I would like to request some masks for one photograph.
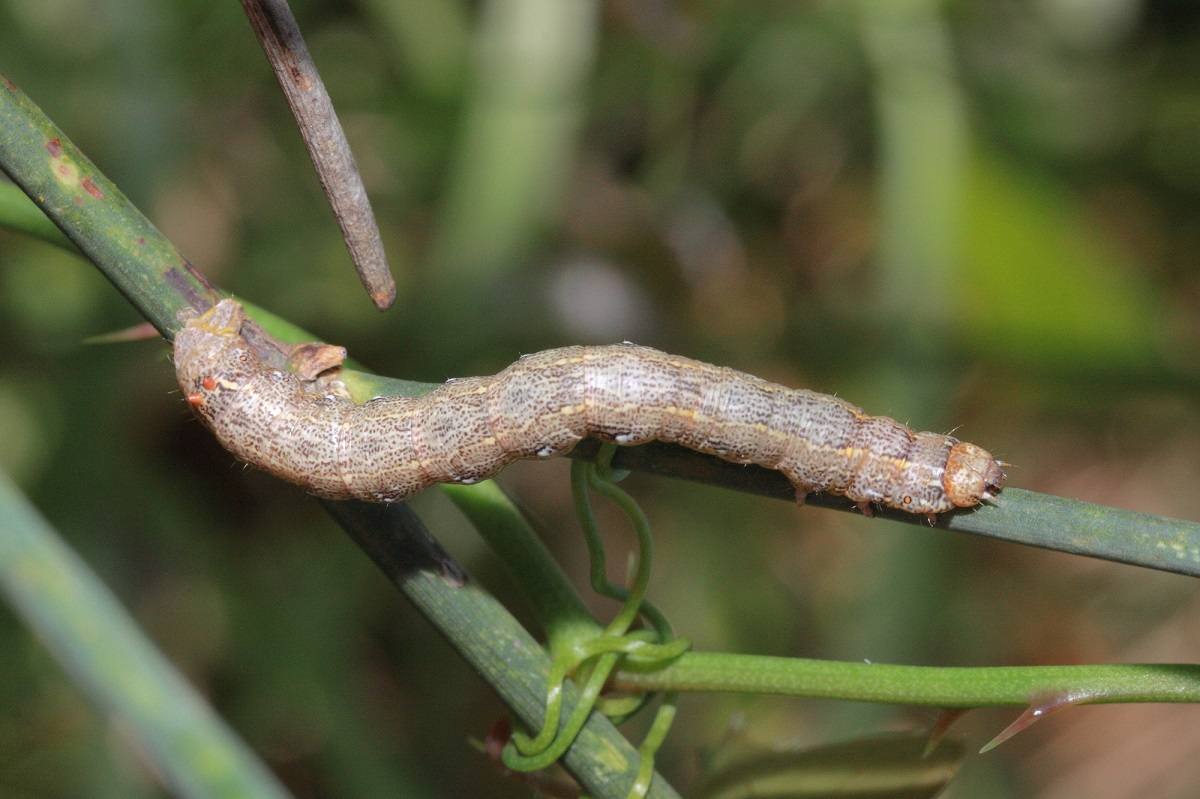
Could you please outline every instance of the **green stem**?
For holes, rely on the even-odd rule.
[[[1136,512],[1014,488],[1004,488],[997,500],[972,508],[941,515],[936,526],[940,528],[1192,576],[1200,576],[1200,523]],[[753,466],[728,463],[671,444],[655,443],[620,449],[613,459],[614,467],[697,481],[748,493],[794,501],[794,487],[780,473]],[[802,513],[816,507],[857,512],[845,498],[821,493],[809,495]],[[875,520],[886,519],[919,526],[929,526],[925,519],[898,510],[879,509]],[[572,456],[593,460],[601,445],[587,439],[578,446]]]
[[[545,713],[545,689],[552,665],[549,656],[495,599],[478,587],[434,540],[407,505],[371,505],[353,501],[325,502],[324,506],[355,541],[501,697],[526,727],[541,728]],[[591,713],[563,757],[563,763],[589,794],[600,799],[624,799],[635,778],[640,759],[636,751],[605,717]],[[569,715],[580,703],[580,692],[568,681],[563,686],[563,708]],[[651,785],[650,799],[667,799],[678,795],[657,775]]]
[[[217,291],[140,212],[9,78],[0,74],[0,167],[114,284],[165,337],[171,338],[179,326],[177,313],[185,307],[205,308],[219,297]]]
[[[638,558],[633,583],[628,590],[603,582],[612,597],[624,599],[624,605],[607,627],[605,634],[611,636],[624,635],[633,623],[642,607],[652,574],[654,555],[654,543],[648,520],[638,504],[625,492],[614,484],[598,477],[594,468],[588,470],[588,488],[615,503],[630,520],[638,540]]]
[[[623,602],[622,614],[635,616],[639,611],[649,621],[658,634],[659,641],[666,642],[674,638],[670,624],[662,613],[643,596],[648,585],[653,556],[653,538],[645,515],[629,495],[595,471],[602,468],[611,477],[611,460],[617,450],[613,445],[606,445],[600,450],[595,467],[586,461],[577,460],[572,464],[571,477],[573,500],[589,551],[591,586],[596,593]],[[629,517],[639,541],[640,553],[634,591],[611,583],[607,578],[607,558],[588,490],[594,490],[615,502]],[[628,602],[639,582],[643,584],[635,603]],[[609,627],[609,634],[621,634],[612,631],[620,616]]]
[[[174,792],[186,797],[225,797],[281,799],[289,793],[146,637],[108,589],[0,472],[0,590],[94,704],[137,737],[139,748]]]
[[[590,613],[564,573],[529,523],[494,481],[486,481],[474,486],[446,485],[442,489],[474,526],[487,544],[501,559],[523,595],[530,603],[540,625],[550,641],[585,638],[597,635],[603,629]]]
[[[1200,702],[1200,666],[1187,664],[1139,664],[970,668],[909,666],[742,655],[689,652],[667,667],[644,674],[626,668],[615,673],[610,684],[621,691],[687,691],[748,693],[947,707],[972,707],[1006,705],[1027,705],[1046,695],[1087,694],[1094,703],[1142,702]]]
[[[532,739],[515,732],[510,746],[503,750],[503,762],[510,768],[520,771],[533,771],[547,768],[556,762],[573,746],[590,717],[600,715],[591,713],[609,677],[620,658],[620,654],[606,654],[599,658],[580,692],[579,700],[569,711],[566,724],[561,729],[544,722],[538,736]],[[569,684],[562,681],[563,690]]]

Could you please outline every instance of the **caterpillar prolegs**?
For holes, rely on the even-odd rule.
[[[224,300],[186,324],[175,338],[174,357],[178,380],[196,414],[237,458],[328,498],[389,502],[408,498],[437,483],[473,483],[491,476],[516,459],[558,457],[587,435],[629,446],[659,439],[738,463],[752,463],[782,472],[795,486],[799,502],[816,490],[847,496],[870,516],[872,503],[929,516],[990,499],[1006,478],[999,462],[981,448],[945,435],[916,431],[890,418],[869,416],[840,398],[774,384],[751,375],[635,345],[573,346],[528,355],[493,376],[454,379],[421,398],[379,397],[359,406],[344,397],[314,392],[291,373],[267,367],[241,335],[246,311],[234,300]]]

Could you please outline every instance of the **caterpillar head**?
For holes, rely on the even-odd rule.
[[[257,356],[251,352],[241,337],[241,327],[247,316],[242,306],[233,300],[223,300],[205,312],[186,321],[185,325],[176,335],[174,345],[174,359],[178,381],[188,401],[202,418],[208,421],[214,410],[211,406],[212,401],[223,393],[236,389],[259,369]]]
[[[994,492],[1002,486],[1006,476],[999,462],[983,449],[966,441],[953,444],[949,454],[943,478],[943,485],[946,496],[957,507],[969,507],[994,497]]]

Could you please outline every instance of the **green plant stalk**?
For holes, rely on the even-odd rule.
[[[201,799],[217,796],[252,799],[283,799],[290,794],[149,641],[103,583],[36,512],[4,473],[0,473],[0,591],[100,711],[131,731],[161,777],[176,795]]]
[[[646,643],[626,635],[643,603],[653,566],[653,540],[648,521],[631,497],[609,481],[608,474],[602,480],[597,474],[597,469],[606,469],[612,449],[607,447],[599,465],[574,463],[572,467],[572,487],[577,511],[587,541],[591,559],[591,581],[594,589],[602,595],[625,600],[622,608],[602,633],[579,645],[572,641],[551,641],[555,656],[548,689],[546,721],[533,739],[519,731],[514,732],[511,743],[503,752],[504,764],[513,770],[526,771],[541,769],[558,759],[574,739],[599,697],[609,675],[621,660],[618,653]],[[588,492],[589,488],[606,496],[617,504],[632,522],[638,539],[638,566],[632,589],[624,590],[608,582],[605,575],[605,555]],[[560,683],[576,664],[589,660],[594,655],[600,656],[581,670],[576,679],[585,679],[582,700],[568,716],[566,726],[560,731],[559,726],[562,713]],[[653,767],[652,750],[649,760],[644,746],[638,775],[629,796],[643,796]]]
[[[496,691],[526,727],[540,728],[545,714],[545,694],[552,661],[540,645],[514,621],[503,606],[475,584],[439,546],[408,506],[322,501],[329,512],[365,552]],[[589,794],[598,799],[624,799],[637,774],[640,759],[636,750],[602,715],[592,713],[562,761]],[[580,692],[569,681],[563,685],[563,709],[569,715],[580,700]],[[655,776],[649,796],[657,799],[678,796],[660,776]]]
[[[488,545],[499,557],[531,606],[540,625],[550,642],[594,637],[603,631],[530,524],[495,482],[489,480],[474,486],[446,485],[442,489],[474,526]]]
[[[0,74],[0,167],[91,261],[102,266],[103,274],[169,339],[178,327],[177,313],[185,307],[206,307],[218,298],[217,291],[155,227],[150,221],[126,198],[10,79]]]
[[[666,668],[642,674],[626,667],[612,676],[611,687],[624,691],[677,691],[747,693],[946,707],[1018,706],[1062,696],[1087,696],[1090,703],[1149,702],[1187,703],[1200,701],[1200,664],[1140,664],[956,668],[895,665],[696,652],[688,652]]]
[[[0,165],[86,255],[168,339],[179,327],[178,310],[214,302],[220,295],[141,214],[7,78],[0,78]],[[534,696],[513,709],[521,718],[532,718],[532,702],[540,711],[548,665],[543,651],[514,618],[479,590],[444,592],[445,581],[436,576],[416,575],[400,584],[405,593],[506,701]],[[567,753],[564,763],[588,793],[600,799],[623,799],[638,770],[637,752],[606,719],[593,715],[585,731]],[[329,504],[330,512],[369,554],[403,559],[403,543],[378,514],[387,508],[347,502]],[[63,182],[55,178],[49,142],[76,180]],[[660,777],[656,777],[650,795],[656,799],[677,796]],[[87,186],[95,187],[102,197],[95,197]]]
[[[991,538],[1193,576],[1200,576],[1200,523],[1137,512],[1010,487],[1003,489],[997,498],[982,505],[940,515],[936,527]],[[729,463],[676,446],[657,442],[637,447],[620,447],[613,460],[613,467],[690,480],[772,498],[794,501],[795,489],[780,473],[758,467]],[[857,513],[852,503],[842,497],[821,493],[809,495],[802,511],[818,507]],[[876,509],[876,520],[885,519],[920,526],[929,526],[923,518],[894,509]],[[578,446],[573,456],[594,460],[601,444],[587,439]]]

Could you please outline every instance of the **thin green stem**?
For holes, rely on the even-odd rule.
[[[289,793],[150,641],[99,578],[58,536],[2,472],[0,472],[0,591],[94,704],[136,737],[141,752],[176,794],[187,797],[231,797],[281,799]]]
[[[1137,702],[1200,702],[1200,664],[1138,664],[972,668],[926,667],[710,653],[689,652],[667,667],[644,673],[626,667],[615,674],[610,682],[615,689],[626,691],[688,691],[746,693],[949,707],[969,707],[1028,704],[1043,696],[1063,694],[1087,694],[1094,703]]]
[[[665,695],[650,729],[639,748],[641,759],[638,773],[627,799],[639,799],[646,795],[654,773],[655,755],[663,743],[673,724],[675,718],[678,695],[674,693]]]
[[[598,477],[593,468],[588,474],[588,487],[616,504],[631,521],[638,541],[638,553],[637,564],[632,585],[626,590],[611,586],[616,589],[613,593],[614,598],[624,594],[625,603],[606,629],[606,635],[619,636],[627,632],[635,620],[642,606],[652,573],[654,556],[654,543],[648,520],[638,504],[625,492],[614,484]]]
[[[940,515],[938,528],[1193,576],[1200,576],[1200,523],[1131,511],[1009,487],[995,500],[976,507]],[[613,458],[614,467],[691,480],[744,492],[794,502],[795,489],[781,473],[754,466],[728,463],[672,444],[655,443],[620,449]],[[857,513],[853,504],[842,497],[819,493],[809,495],[801,514],[814,507]],[[878,509],[875,518],[928,527],[925,518],[891,509]],[[595,460],[601,444],[587,439],[578,446],[572,457]]]
[[[594,589],[600,594],[625,599],[622,608],[602,634],[583,641],[570,641],[571,648],[555,646],[557,654],[548,692],[546,721],[535,737],[531,738],[519,732],[514,733],[511,746],[505,748],[502,759],[513,770],[528,771],[547,767],[559,757],[576,735],[594,706],[612,671],[624,656],[637,651],[641,663],[667,663],[691,646],[687,640],[672,641],[669,625],[663,619],[665,644],[654,644],[647,640],[645,632],[628,634],[642,604],[651,574],[653,558],[653,538],[648,521],[634,500],[610,482],[613,472],[607,467],[612,454],[609,449],[603,454],[598,465],[575,462],[572,469],[573,496],[591,556],[591,578]],[[639,544],[638,566],[633,588],[627,591],[612,584],[606,578],[606,556],[588,490],[608,496],[627,514],[636,530]],[[559,680],[579,664],[584,687],[581,700],[562,730],[558,729],[561,698]],[[651,765],[645,766],[647,752],[643,750],[643,763],[629,797],[642,797]]]
[[[528,600],[541,627],[551,641],[595,636],[603,628],[592,616],[568,579],[527,520],[493,480],[473,486],[447,485],[442,487],[447,495],[475,527],[483,539],[502,561],[523,595]]]
[[[552,666],[549,656],[494,598],[478,587],[442,549],[405,504],[386,506],[347,501],[323,503],[335,520],[494,689],[522,723],[531,728],[541,727],[545,716],[545,688]],[[583,726],[562,757],[563,764],[589,794],[600,799],[624,799],[637,773],[639,755],[630,743],[600,714],[586,714]],[[589,700],[569,681],[562,684],[563,708],[569,712]],[[657,775],[648,794],[653,799],[669,799],[678,795]]]
[[[538,736],[534,740],[514,732],[513,746],[506,747],[503,752],[503,762],[510,768],[520,771],[532,771],[547,768],[561,758],[573,744],[583,729],[610,675],[620,659],[620,654],[602,654],[581,690],[579,701],[570,712],[566,724],[560,729],[544,723]]]
[[[562,731],[557,730],[560,696],[555,682],[551,684],[547,720],[536,738],[531,739],[517,732],[502,754],[507,767],[523,771],[545,768],[557,759],[577,734],[593,705],[619,713],[622,721],[641,708],[650,695],[645,693],[613,703],[600,703],[599,696],[614,668],[631,653],[638,652],[644,667],[663,666],[690,648],[690,641],[674,638],[669,623],[655,611],[660,624],[657,633],[664,644],[654,644],[646,636],[647,631],[627,633],[642,606],[652,570],[653,538],[648,521],[634,500],[614,485],[613,479],[623,479],[624,474],[616,474],[610,465],[613,452],[612,446],[603,449],[596,465],[575,463],[572,469],[572,487],[577,510],[592,557],[591,578],[596,592],[625,600],[622,609],[602,635],[577,646],[572,662],[583,662],[586,681],[581,700]],[[639,544],[638,567],[632,590],[621,589],[607,581],[605,553],[588,490],[603,494],[617,504],[630,519],[636,531]],[[677,693],[669,693],[659,707],[649,733],[639,748],[641,762],[626,799],[643,799],[649,791],[654,772],[654,759],[675,717]],[[567,654],[559,654],[556,666],[566,660]]]

